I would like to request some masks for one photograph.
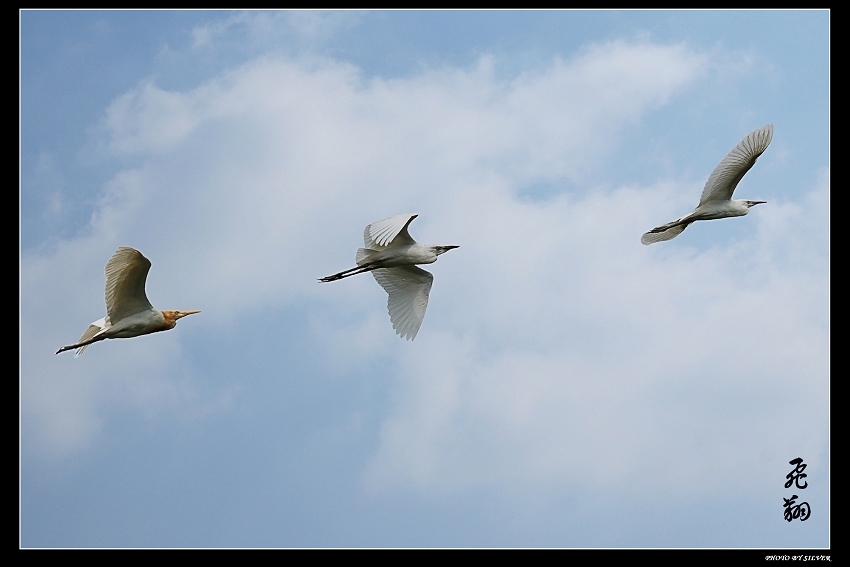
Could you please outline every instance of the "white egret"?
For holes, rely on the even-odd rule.
[[[672,239],[685,230],[694,221],[716,219],[746,215],[752,206],[766,202],[764,201],[740,200],[731,200],[732,194],[743,177],[755,163],[758,157],[765,151],[772,139],[773,133],[773,125],[769,124],[750,133],[717,165],[709,177],[702,192],[699,204],[694,211],[672,222],[657,227],[642,235],[641,242],[645,245]]]
[[[145,292],[146,278],[152,263],[138,251],[128,247],[120,247],[105,266],[106,281],[105,296],[107,316],[92,323],[75,344],[60,348],[55,354],[77,348],[75,356],[81,355],[90,344],[106,339],[127,338],[168,330],[174,328],[178,319],[201,311],[179,311],[173,310],[161,311],[154,308],[147,299]]]
[[[414,339],[423,321],[433,280],[432,274],[414,265],[435,263],[438,256],[459,246],[422,245],[415,242],[408,233],[408,225],[419,215],[413,214],[404,214],[369,224],[364,230],[365,248],[358,248],[355,259],[357,267],[322,278],[319,282],[329,282],[369,271],[388,294],[388,310],[392,325],[398,335],[409,340]]]

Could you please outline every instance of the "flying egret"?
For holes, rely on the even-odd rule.
[[[408,233],[408,226],[418,214],[404,214],[369,224],[364,230],[365,248],[358,248],[355,259],[357,267],[322,278],[319,282],[329,282],[369,271],[388,294],[388,310],[392,325],[398,335],[409,340],[414,339],[423,321],[433,280],[432,274],[414,265],[435,263],[438,256],[459,246],[422,245],[415,242]]]
[[[750,133],[717,165],[709,177],[701,195],[699,204],[694,211],[674,221],[657,227],[644,234],[641,238],[641,242],[646,245],[675,238],[690,224],[695,221],[716,219],[746,215],[752,206],[766,202],[764,201],[740,200],[731,200],[732,194],[743,177],[755,163],[758,157],[766,150],[773,136],[773,125],[769,124]]]
[[[120,247],[105,266],[106,281],[105,296],[107,316],[92,323],[75,344],[60,348],[56,354],[73,349],[77,349],[75,356],[81,355],[90,344],[106,339],[133,337],[171,329],[175,327],[177,320],[185,316],[201,312],[196,310],[191,311],[157,310],[150,303],[145,294],[145,281],[152,263],[138,251],[128,247]]]

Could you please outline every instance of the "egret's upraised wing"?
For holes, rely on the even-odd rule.
[[[415,266],[403,266],[405,267],[381,268],[372,271],[373,276],[388,294],[388,310],[392,325],[397,334],[408,340],[414,339],[424,319],[433,278],[431,273]]]
[[[760,155],[765,151],[772,139],[773,133],[773,125],[769,124],[764,127],[750,133],[716,166],[707,181],[700,198],[700,205],[710,201],[719,200],[729,200],[738,184],[743,177],[752,167]]]
[[[151,262],[137,250],[127,247],[120,247],[109,261],[105,267],[106,278],[105,297],[108,317],[113,324],[126,317],[153,308],[146,297],[145,288],[146,277],[151,266]]]
[[[387,246],[394,242],[395,244],[410,245],[415,243],[408,233],[407,228],[412,220],[419,216],[416,214],[403,214],[369,224],[364,230],[364,236],[365,248],[370,249],[374,249]]]

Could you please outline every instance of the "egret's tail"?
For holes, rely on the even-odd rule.
[[[371,255],[379,251],[373,249],[365,248],[358,248],[355,258],[355,262],[358,266],[362,266],[369,263]]]

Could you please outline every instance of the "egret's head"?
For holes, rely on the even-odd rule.
[[[173,310],[164,310],[162,312],[163,316],[168,324],[172,327],[175,325],[177,320],[188,315],[189,315],[201,312],[198,310],[185,311]]]
[[[759,204],[763,204],[767,202],[763,201],[757,201],[748,200],[744,201],[748,208],[750,208],[755,205]]]
[[[432,249],[433,251],[436,255],[440,255],[452,249],[460,247],[456,245],[449,245],[447,246],[433,246]]]

